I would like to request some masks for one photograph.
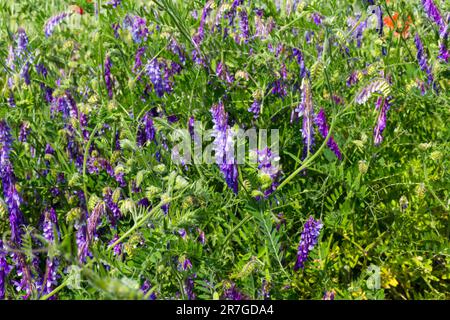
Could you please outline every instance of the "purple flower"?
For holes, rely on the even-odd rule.
[[[19,27],[16,36],[16,40],[17,44],[16,49],[16,54],[18,57],[22,57],[25,56],[26,53],[28,53],[28,45],[29,41],[26,33],[24,29]]]
[[[120,5],[122,0],[111,0],[107,2],[106,5],[110,5],[114,8],[116,8]]]
[[[450,31],[450,26],[449,28],[450,20],[450,14],[448,14],[447,19],[447,24],[444,29],[441,33],[441,37],[439,45],[439,51],[438,58],[448,63],[450,54],[447,44]]]
[[[232,284],[228,284],[229,287],[225,289],[223,296],[224,299],[227,300],[248,300],[249,298],[245,295],[237,288],[235,283],[230,283]]]
[[[417,54],[416,56],[419,63],[420,69],[426,73],[428,77],[428,85],[432,85],[434,81],[434,79],[431,68],[428,64],[427,60],[427,56],[425,52],[424,53],[424,48],[418,33],[416,33],[414,40],[417,50]]]
[[[246,43],[248,42],[249,34],[249,28],[248,17],[247,12],[245,8],[241,8],[243,9],[239,12],[240,22],[239,24],[241,33],[240,35],[240,39],[244,39],[244,43]]]
[[[37,74],[42,76],[47,79],[48,71],[44,64],[40,63],[39,64],[35,64],[37,65],[35,66]]]
[[[87,167],[88,173],[93,174],[99,174],[100,170],[104,170],[109,176],[113,178],[119,183],[121,187],[125,187],[126,183],[123,178],[123,172],[120,172],[116,174],[110,162],[106,159],[95,155],[91,155],[88,160],[87,163]]]
[[[179,57],[179,61],[184,65],[186,60],[186,57],[183,49],[177,42],[174,38],[172,38],[168,46],[171,52]]]
[[[441,15],[438,8],[436,6],[432,0],[422,0],[422,4],[427,15],[428,15],[429,19],[435,22],[439,28],[442,33],[445,28],[445,24],[444,20]]]
[[[117,221],[121,218],[122,214],[116,202],[115,203],[112,197],[113,193],[111,189],[112,188],[106,188],[104,191],[103,196],[109,216],[112,227],[116,227]]]
[[[115,38],[119,38],[119,33],[118,31],[121,27],[119,23],[115,23],[111,24],[111,27],[113,30]]]
[[[223,102],[221,100],[219,103],[212,106],[211,111],[213,118],[214,125],[213,130],[214,143],[215,159],[225,179],[228,186],[237,194],[238,190],[238,174],[237,165],[234,156],[234,150],[233,135],[227,123],[228,121],[228,115],[225,110]]]
[[[30,132],[30,124],[27,122],[22,122],[20,126],[20,128],[18,140],[23,143],[27,141],[28,136]]]
[[[164,62],[160,62],[155,58],[150,61],[145,67],[146,72],[148,76],[153,84],[154,89],[158,97],[162,97],[166,92],[169,93],[172,91],[172,87],[171,83],[169,79],[170,73],[169,75],[169,70]]]
[[[167,215],[169,211],[170,205],[170,203],[166,203],[162,205],[161,208],[161,209],[165,215]]]
[[[183,228],[182,228],[178,230],[178,234],[179,234],[181,238],[185,240],[187,235],[186,230]]]
[[[8,275],[12,268],[8,263],[6,259],[6,253],[5,248],[3,244],[3,242],[0,238],[0,300],[4,300],[5,298],[5,286],[6,276]]]
[[[124,18],[123,24],[123,28],[129,30],[135,43],[140,43],[147,40],[147,37],[149,33],[146,23],[146,19],[139,16],[136,16],[132,17],[128,15]]]
[[[287,95],[287,89],[286,85],[282,79],[277,79],[279,80],[274,81],[272,85],[272,94],[278,95],[279,96],[283,98],[284,97]]]
[[[78,170],[82,170],[83,166],[84,152],[79,144],[76,140],[76,133],[74,128],[71,124],[67,124],[66,127],[67,147],[67,151],[72,163],[74,163]]]
[[[11,239],[15,244],[20,245],[22,232],[21,227],[24,223],[24,218],[20,209],[20,205],[22,200],[16,188],[16,180],[12,165],[9,158],[12,144],[12,139],[10,129],[5,120],[0,120],[0,175],[2,182],[4,199],[8,208],[11,232]]]
[[[137,74],[142,65],[142,61],[141,59],[144,54],[146,50],[146,48],[144,45],[143,47],[139,47],[135,55],[135,61],[132,69],[133,73]]]
[[[316,25],[319,26],[322,24],[322,20],[323,18],[319,13],[315,12],[311,14],[311,18]]]
[[[324,294],[324,295],[322,299],[323,300],[334,300],[335,296],[335,292],[333,291],[326,291]]]
[[[55,151],[50,144],[47,143],[45,149],[45,154],[48,155],[54,155],[55,153]]]
[[[262,280],[261,292],[262,298],[265,300],[269,300],[270,298],[270,282],[265,279]]]
[[[31,83],[30,75],[29,73],[30,67],[30,63],[28,62],[26,62],[22,67],[20,74],[22,78],[23,78],[26,85],[30,85]]]
[[[357,47],[360,48],[362,43],[362,39],[364,30],[367,28],[367,20],[364,20],[360,21],[361,16],[359,15],[358,14],[355,18],[351,17],[347,20],[347,23],[349,27],[352,31],[352,35],[353,39],[356,39],[357,43]]]
[[[57,218],[55,210],[52,208],[44,210],[43,234],[50,247],[60,241],[60,236]],[[59,261],[57,257],[52,256],[48,255],[46,262],[46,277],[44,277],[45,281],[42,285],[42,294],[46,295],[53,291],[57,284],[57,280],[59,279],[58,271]],[[53,296],[48,299],[55,299],[55,296]]]
[[[44,31],[45,35],[47,38],[51,36],[54,31],[55,28],[64,20],[68,17],[70,16],[70,14],[65,12],[62,12],[48,19],[44,27]]]
[[[188,121],[188,128],[191,138],[193,138],[195,134],[195,118],[192,116],[191,116]]]
[[[93,239],[95,234],[101,218],[105,213],[106,211],[106,207],[105,203],[101,201],[101,202],[97,203],[94,208],[91,214],[88,218],[87,223],[86,237],[86,241],[85,246],[89,246]]]
[[[204,231],[200,230],[202,229],[197,228],[198,235],[197,240],[198,241],[203,245],[205,244],[205,235]]]
[[[255,119],[258,118],[261,110],[261,102],[260,100],[255,98],[251,106],[248,110],[250,112],[254,114],[254,117]]]
[[[211,10],[211,6],[212,2],[208,1],[205,5],[202,11],[202,15],[200,20],[200,24],[196,34],[193,37],[193,41],[196,48],[192,51],[193,60],[196,64],[203,65],[205,65],[205,62],[201,56],[200,47],[201,43],[203,42],[204,36],[204,29],[206,21],[206,19],[208,16]]]
[[[185,292],[188,300],[195,300],[196,298],[196,296],[194,292],[193,293],[194,285],[194,278],[196,277],[195,273],[194,275],[187,278],[185,282]]]
[[[301,268],[304,269],[304,264],[307,260],[309,253],[314,247],[317,244],[320,231],[323,226],[320,220],[315,220],[311,215],[305,224],[304,228],[301,234],[301,239],[298,247],[297,260],[294,269],[296,271]]]
[[[384,27],[383,18],[383,12],[381,6],[379,5],[374,8],[372,12],[376,15],[377,19],[377,24],[376,29],[380,37],[383,36],[383,25]]]
[[[325,112],[323,108],[321,108],[319,112],[315,118],[315,122],[318,128],[319,133],[321,134],[323,138],[326,138],[329,132],[329,128],[328,126],[326,117]],[[339,160],[342,160],[342,156],[339,148],[332,136],[331,136],[327,142],[327,146],[333,151]]]
[[[12,92],[10,92],[8,98],[8,105],[12,108],[16,107],[16,105],[14,95]]]
[[[390,105],[389,98],[384,99],[381,97],[379,97],[376,104],[376,109],[379,110],[379,113],[376,125],[374,129],[374,143],[375,145],[379,145],[383,140],[383,138],[382,134],[386,127],[386,116],[388,109],[389,111]]]
[[[122,253],[122,242],[121,244],[120,242],[116,244],[113,249],[113,255],[116,256],[120,256]],[[111,245],[116,242],[119,238],[118,234],[115,234],[114,236],[108,244],[109,245]]]
[[[78,253],[78,258],[80,263],[84,263],[86,261],[86,257],[91,256],[91,254],[88,247],[87,238],[86,240],[87,227],[85,223],[81,224],[83,225],[78,226],[78,228],[76,234],[76,242],[78,250],[77,255]]]
[[[305,34],[305,40],[307,44],[311,44],[313,39],[314,33],[314,31],[306,31]]]
[[[206,21],[206,19],[208,16],[211,10],[211,1],[208,1],[205,5],[202,11],[202,15],[200,20],[200,24],[197,33],[194,35],[193,40],[195,44],[195,45],[200,46],[201,42],[203,41],[204,35],[204,29]]]
[[[304,78],[302,82],[301,89],[301,102],[297,108],[294,111],[295,118],[302,116],[303,118],[302,132],[302,136],[304,144],[304,156],[311,151],[314,144],[314,126],[313,128],[314,112],[312,98],[312,94],[308,78]]]
[[[106,55],[104,66],[105,70],[104,71],[104,76],[106,87],[108,91],[108,95],[111,100],[113,96],[113,80],[111,75],[111,71],[112,63],[109,55]]]
[[[292,51],[293,56],[295,57],[300,68],[300,78],[303,78],[309,73],[305,66],[304,58],[302,53],[299,49],[295,48],[293,48]]]
[[[259,37],[262,39],[266,39],[267,37],[271,32],[275,26],[275,24],[273,18],[269,18],[267,22],[265,24],[263,20],[264,11],[261,9],[256,9],[255,24],[255,37]]]
[[[140,289],[143,293],[145,296],[152,288],[152,286],[150,282],[151,281],[145,280]],[[157,298],[157,297],[155,293],[156,292],[152,292],[149,296],[148,300],[156,300]]]
[[[234,82],[234,78],[228,71],[227,67],[221,62],[219,62],[216,68],[216,74],[218,78],[227,82],[228,83],[232,83]]]
[[[154,127],[152,118],[150,114],[150,112],[147,112],[142,119],[141,125],[139,127],[137,135],[137,140],[138,146],[143,146],[148,142],[154,141],[155,139],[155,135],[156,131]]]
[[[269,195],[275,191],[278,184],[278,179],[281,172],[279,165],[277,163],[279,159],[278,155],[272,153],[271,149],[267,147],[263,149],[257,151],[258,159],[258,171],[262,178],[263,181],[266,176],[270,181],[270,186],[266,187],[264,193],[265,197],[269,196]]]

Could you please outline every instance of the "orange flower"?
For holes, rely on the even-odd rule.
[[[409,37],[409,28],[412,23],[412,17],[408,15],[406,21],[401,19],[400,21],[399,18],[399,14],[398,12],[394,12],[393,16],[392,14],[392,20],[390,16],[386,16],[383,20],[384,24],[388,26],[390,30],[394,30],[394,36],[398,37],[401,34],[403,38],[405,38]]]

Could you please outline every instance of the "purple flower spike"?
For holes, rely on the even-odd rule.
[[[156,131],[154,127],[152,118],[149,111],[144,116],[143,118],[137,134],[137,141],[138,145],[142,147],[143,146],[148,142],[154,141],[155,139],[155,135]]]
[[[5,286],[6,276],[8,275],[12,268],[7,262],[6,257],[7,256],[2,240],[0,240],[0,300],[4,300],[5,298]]]
[[[254,117],[255,119],[258,118],[261,110],[261,101],[258,99],[254,99],[254,100],[251,106],[248,110],[250,112],[254,114]]]
[[[165,63],[166,62],[160,62],[155,58],[148,63],[145,67],[146,72],[152,83],[155,91],[158,97],[162,97],[166,93],[170,93],[172,90],[172,85],[169,79],[170,75],[169,73],[169,69]]]
[[[432,0],[422,0],[422,4],[427,15],[428,15],[429,19],[436,23],[436,25],[440,28],[440,32],[443,32],[445,25],[444,19],[442,17],[439,10],[436,6]]]
[[[112,99],[113,95],[113,80],[111,75],[111,71],[112,63],[109,55],[107,55],[105,59],[104,68],[105,68],[104,73],[104,77],[106,86],[108,93],[109,98]]]
[[[116,256],[120,256],[122,253],[122,243],[119,242],[119,243],[114,246],[113,251],[113,255]],[[111,240],[109,243],[109,245],[111,245],[116,242],[119,238],[118,234],[115,234],[115,235]]]
[[[335,292],[333,291],[326,291],[324,294],[322,301],[323,300],[334,300],[335,298]]]
[[[14,95],[11,91],[8,97],[8,104],[11,108],[15,108],[16,106],[15,97],[14,99]]]
[[[56,243],[60,241],[60,235],[56,213],[53,208],[49,208],[44,212],[43,233],[44,237],[47,241],[49,246],[55,245]],[[57,285],[59,277],[58,271],[59,261],[57,257],[48,256],[46,262],[46,274],[45,281],[42,285],[42,294],[46,295],[53,291],[53,290]],[[55,299],[55,296],[52,296],[48,299]]]
[[[278,185],[278,179],[281,173],[280,168],[278,164],[279,158],[276,154],[273,154],[270,148],[266,147],[263,149],[257,151],[258,159],[258,171],[262,178],[267,177],[269,180],[269,187],[266,187],[264,193],[265,197],[266,197],[273,193]]]
[[[97,228],[100,222],[101,217],[105,214],[106,210],[106,206],[104,202],[99,202],[94,208],[92,212],[87,221],[86,243],[87,247],[91,243],[94,238]]]
[[[224,291],[224,299],[227,300],[236,300],[234,301],[241,300],[248,300],[249,298],[245,295],[237,288],[235,283],[231,283],[228,288]]]
[[[204,35],[204,29],[206,21],[206,19],[208,16],[211,10],[211,6],[212,2],[210,1],[208,1],[205,5],[202,11],[202,14],[199,27],[197,32],[193,38],[194,43],[198,46],[200,46],[201,42],[203,41]]]
[[[70,14],[65,12],[62,12],[48,19],[44,27],[44,31],[45,35],[47,38],[51,36],[53,33],[55,28],[64,20],[68,17],[70,16]]]
[[[107,2],[106,5],[111,5],[114,9],[118,7],[121,3],[122,0],[111,0]]]
[[[147,40],[147,37],[149,33],[147,26],[146,19],[139,16],[136,16],[132,17],[128,15],[124,18],[123,24],[123,28],[128,30],[131,32],[133,40],[136,43],[140,43]]]
[[[16,188],[16,180],[13,168],[9,158],[12,144],[12,139],[9,127],[5,121],[1,119],[0,124],[0,175],[3,187],[3,191],[4,199],[8,208],[11,232],[11,239],[15,244],[20,245],[22,232],[21,227],[24,223],[24,218],[20,208],[22,200]]]
[[[243,39],[244,43],[246,43],[248,42],[249,34],[249,27],[247,11],[243,8],[242,9],[239,14],[240,20],[240,29],[241,33],[240,35],[240,39]]]
[[[119,30],[121,27],[119,23],[113,23],[112,25],[111,23],[111,28],[112,28],[114,33],[114,37],[118,39],[120,35],[119,34]]]
[[[301,97],[301,102],[299,106],[294,110],[296,117],[302,116],[303,120],[302,131],[301,129],[304,145],[304,158],[307,153],[311,151],[314,144],[314,129],[313,125],[314,119],[314,112],[312,98],[312,94],[308,78],[304,78],[302,82],[301,89],[302,92]]]
[[[146,49],[145,45],[144,47],[139,47],[135,55],[135,60],[134,65],[132,69],[133,73],[138,74],[142,65],[142,57],[144,54],[146,50]]]
[[[152,286],[150,282],[151,281],[145,280],[140,289],[144,294],[145,296],[152,288]],[[154,291],[149,295],[148,299],[151,300],[156,300],[157,298],[157,297]]]
[[[389,111],[390,105],[389,98],[384,99],[384,102],[382,97],[379,97],[376,104],[376,109],[378,109],[379,113],[376,125],[374,129],[374,143],[376,146],[380,145],[383,140],[383,138],[382,134],[386,127],[386,116],[388,109]]]
[[[114,203],[113,196],[112,198],[113,193],[111,189],[107,187],[103,194],[105,203],[108,210],[107,210],[109,215],[109,219],[113,227],[116,227],[117,222],[122,216],[122,214],[118,205],[115,201]]]
[[[439,53],[438,58],[446,62],[447,64],[449,61],[450,51],[447,46],[450,30],[449,23],[450,25],[450,14],[448,14],[447,19],[447,24],[445,28],[441,34],[441,37],[439,47]]]
[[[308,73],[308,71],[305,66],[304,58],[302,53],[299,49],[295,48],[293,48],[292,51],[292,55],[295,57],[300,68],[300,78],[304,78]]]
[[[320,220],[315,220],[311,215],[305,224],[303,230],[301,234],[301,239],[298,248],[297,259],[296,263],[294,267],[294,272],[301,268],[302,269],[304,268],[304,264],[307,260],[308,256],[310,252],[315,246],[317,244],[320,231],[323,226]]]
[[[383,35],[383,25],[384,27],[383,18],[383,12],[381,6],[377,6],[374,10],[374,12],[377,18],[377,25],[376,29],[380,37],[384,36]]]
[[[316,117],[315,118],[315,122],[318,128],[319,133],[321,134],[324,139],[329,134],[329,129],[324,109],[320,109],[320,110]],[[327,142],[327,146],[333,151],[339,160],[342,160],[342,156],[339,148],[332,136],[331,136]]]
[[[228,125],[228,115],[225,110],[223,102],[221,100],[219,103],[214,105],[211,109],[214,124],[213,131],[214,143],[215,159],[229,187],[237,194],[238,190],[238,171],[236,161],[234,157],[234,152],[233,135],[231,130]]]
[[[16,55],[19,57],[23,57],[28,51],[28,38],[26,33],[24,29],[23,28],[19,28],[16,35],[17,46],[16,49]]]
[[[20,130],[18,140],[21,142],[27,142],[27,139],[31,129],[30,128],[30,124],[27,122],[23,122],[20,127]]]
[[[195,273],[193,276],[187,278],[185,282],[185,292],[188,300],[195,300],[196,298],[196,296],[194,292],[193,293],[194,285],[194,278],[196,277]]]
[[[417,50],[417,54],[416,56],[419,63],[420,69],[425,72],[426,72],[428,79],[428,85],[432,85],[434,81],[434,79],[431,68],[428,64],[427,60],[427,56],[425,52],[424,53],[424,48],[421,40],[418,33],[416,33],[414,40]]]
[[[318,13],[316,12],[311,14],[311,18],[316,25],[319,26],[322,24],[322,19],[323,19],[321,15]]]

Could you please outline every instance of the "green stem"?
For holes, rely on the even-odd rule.
[[[142,226],[147,220],[147,219],[163,206],[163,205],[167,203],[167,202],[162,201],[150,211],[137,222],[128,230],[117,240],[107,248],[110,250],[114,248],[117,244],[121,242],[126,238],[138,228]],[[175,197],[168,200],[169,201],[173,201],[183,196],[185,188],[181,193],[181,194]]]

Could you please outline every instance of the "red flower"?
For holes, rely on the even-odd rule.
[[[81,15],[85,12],[84,11],[83,8],[77,5],[72,5],[69,7],[70,9],[73,13],[77,13]]]

